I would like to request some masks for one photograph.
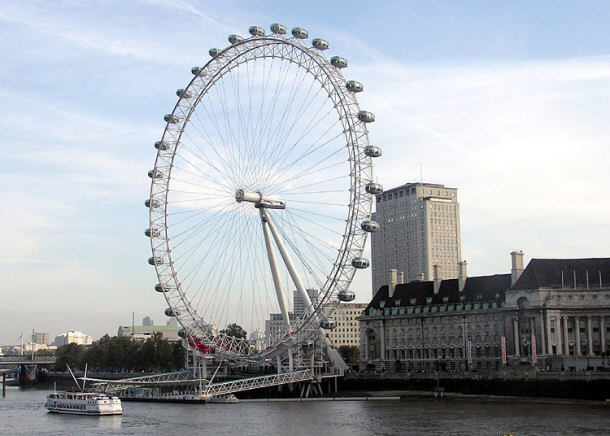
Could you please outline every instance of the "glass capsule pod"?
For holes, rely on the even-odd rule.
[[[332,65],[337,68],[345,68],[349,65],[346,59],[342,57],[338,56],[334,56],[330,58],[331,65]]]
[[[169,149],[169,145],[164,141],[156,141],[154,145],[156,149],[161,150],[167,150]]]
[[[367,232],[375,232],[379,230],[379,224],[376,222],[372,220],[366,220],[361,223],[361,229]]]
[[[160,202],[157,200],[146,199],[144,203],[146,207],[151,208],[156,208],[160,207]]]
[[[270,27],[272,33],[277,34],[283,35],[287,33],[286,27],[284,25],[277,23],[273,23]]]
[[[370,123],[375,121],[375,116],[372,112],[366,111],[363,110],[358,112],[357,116],[359,120],[365,123]]]
[[[383,193],[383,189],[382,185],[374,182],[369,182],[365,187],[366,192],[370,194],[377,195]]]
[[[160,236],[160,232],[158,229],[154,228],[146,228],[144,232],[147,237],[156,237]]]
[[[164,176],[162,172],[158,170],[149,170],[148,173],[148,177],[152,179],[156,179],[163,178],[163,176]]]
[[[191,73],[196,76],[206,76],[207,74],[207,72],[200,67],[196,66],[191,69]]]
[[[379,157],[382,155],[382,151],[380,147],[372,145],[369,145],[365,147],[364,152],[366,156],[373,157]]]
[[[171,124],[175,124],[179,122],[180,120],[178,116],[173,114],[166,114],[165,116],[164,114],[164,119],[167,123]]]
[[[214,58],[214,57],[218,56],[221,52],[221,50],[216,48],[211,48],[208,52],[210,56]]]
[[[187,338],[187,333],[185,329],[184,328],[180,328],[182,329],[178,330],[177,334],[179,337],[184,339]]]
[[[264,29],[258,26],[250,26],[249,29],[249,33],[253,36],[264,36],[265,34]]]
[[[312,40],[312,43],[313,47],[319,50],[325,50],[329,48],[329,45],[327,41],[323,39],[319,38],[316,38]]]
[[[148,262],[151,265],[160,265],[164,263],[162,258],[149,257]]]
[[[355,294],[353,291],[349,290],[341,290],[337,295],[338,299],[341,301],[346,302],[353,301],[355,298]]]
[[[231,34],[233,35],[229,35],[228,40],[231,44],[236,44],[243,41],[243,37],[239,36],[241,35]]]
[[[171,307],[169,307],[165,309],[165,315],[169,317],[173,317],[178,316],[180,315],[180,311],[176,310],[175,312]]]
[[[308,31],[304,29],[299,27],[294,27],[291,32],[294,37],[298,39],[306,39],[309,37],[308,32]]]
[[[159,292],[163,292],[163,287],[161,283],[157,283],[155,286],[155,291]]]
[[[346,82],[346,88],[351,92],[358,93],[363,91],[364,89],[363,84],[359,82],[354,80],[349,80],[351,81]]]
[[[335,320],[332,318],[328,318],[323,320],[320,322],[320,327],[327,330],[331,330],[335,329],[337,325]]]
[[[371,262],[367,259],[362,257],[356,257],[352,259],[352,266],[358,269],[365,269],[369,267],[370,263]]]
[[[193,96],[191,92],[187,90],[182,89],[178,89],[176,92],[176,94],[178,97],[185,98],[187,99],[192,97]]]

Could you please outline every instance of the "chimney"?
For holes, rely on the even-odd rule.
[[[398,282],[399,284],[403,284],[405,283],[404,280],[404,272],[399,272],[398,277]]]
[[[511,256],[512,267],[511,272],[511,286],[515,284],[523,272],[524,269],[523,264],[523,253],[520,249],[520,251],[514,251],[510,252]]]
[[[390,299],[393,295],[397,284],[397,270],[395,269],[390,269],[389,272],[390,277],[389,282],[389,295]]]
[[[467,264],[466,260],[462,261],[458,261],[458,279],[459,293],[463,292],[465,285],[467,277]]]
[[[440,267],[438,264],[434,264],[436,265],[433,265],[433,278],[434,290],[434,294],[438,293],[440,288],[441,282],[440,274],[439,273]]]

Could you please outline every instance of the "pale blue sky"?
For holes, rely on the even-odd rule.
[[[376,161],[376,177],[387,188],[418,179],[421,163],[424,181],[458,187],[462,225],[462,255],[469,263],[469,275],[504,273],[510,271],[509,251],[522,248],[528,258],[609,256],[610,121],[610,37],[607,28],[610,3],[603,1],[329,1],[291,2],[253,1],[0,1],[0,151],[0,200],[3,206],[0,235],[4,248],[0,261],[0,343],[15,343],[21,332],[44,331],[54,336],[73,328],[98,337],[105,333],[116,334],[118,326],[149,315],[159,324],[165,323],[163,298],[153,290],[156,274],[146,262],[151,250],[143,232],[149,217],[143,203],[150,187],[146,172],[154,165],[154,144],[164,129],[162,117],[176,102],[174,91],[189,84],[191,66],[207,63],[209,47],[226,47],[229,33],[246,34],[250,24],[268,28],[272,22],[307,28],[311,36],[328,39],[331,55],[345,56],[351,64],[344,74],[365,84],[365,92],[358,96],[362,107],[375,113],[378,120],[371,127],[371,142],[383,147],[384,157]],[[365,272],[353,283],[360,302],[370,298],[370,278]]]

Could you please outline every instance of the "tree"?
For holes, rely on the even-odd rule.
[[[343,345],[338,348],[338,351],[342,357],[348,365],[353,365],[357,364],[360,356],[360,351],[359,347],[355,346]]]
[[[228,336],[230,336],[241,339],[246,339],[247,337],[247,333],[245,329],[244,329],[239,325],[235,323],[232,323],[227,325],[225,329],[220,331],[220,333],[222,333]]]
[[[69,365],[72,369],[81,368],[83,367],[83,363],[84,353],[83,347],[74,343],[72,343],[59,347],[56,351],[56,368],[60,369],[65,369],[66,365]]]

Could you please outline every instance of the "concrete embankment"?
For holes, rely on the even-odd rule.
[[[610,397],[610,374],[595,374],[579,373],[573,374],[559,373],[555,374],[527,372],[520,375],[490,374],[484,375],[467,373],[463,374],[398,374],[376,373],[348,373],[338,384],[338,393],[387,392],[398,391],[424,393],[431,395],[445,395],[451,394],[472,395],[484,395],[576,399],[604,401]]]

